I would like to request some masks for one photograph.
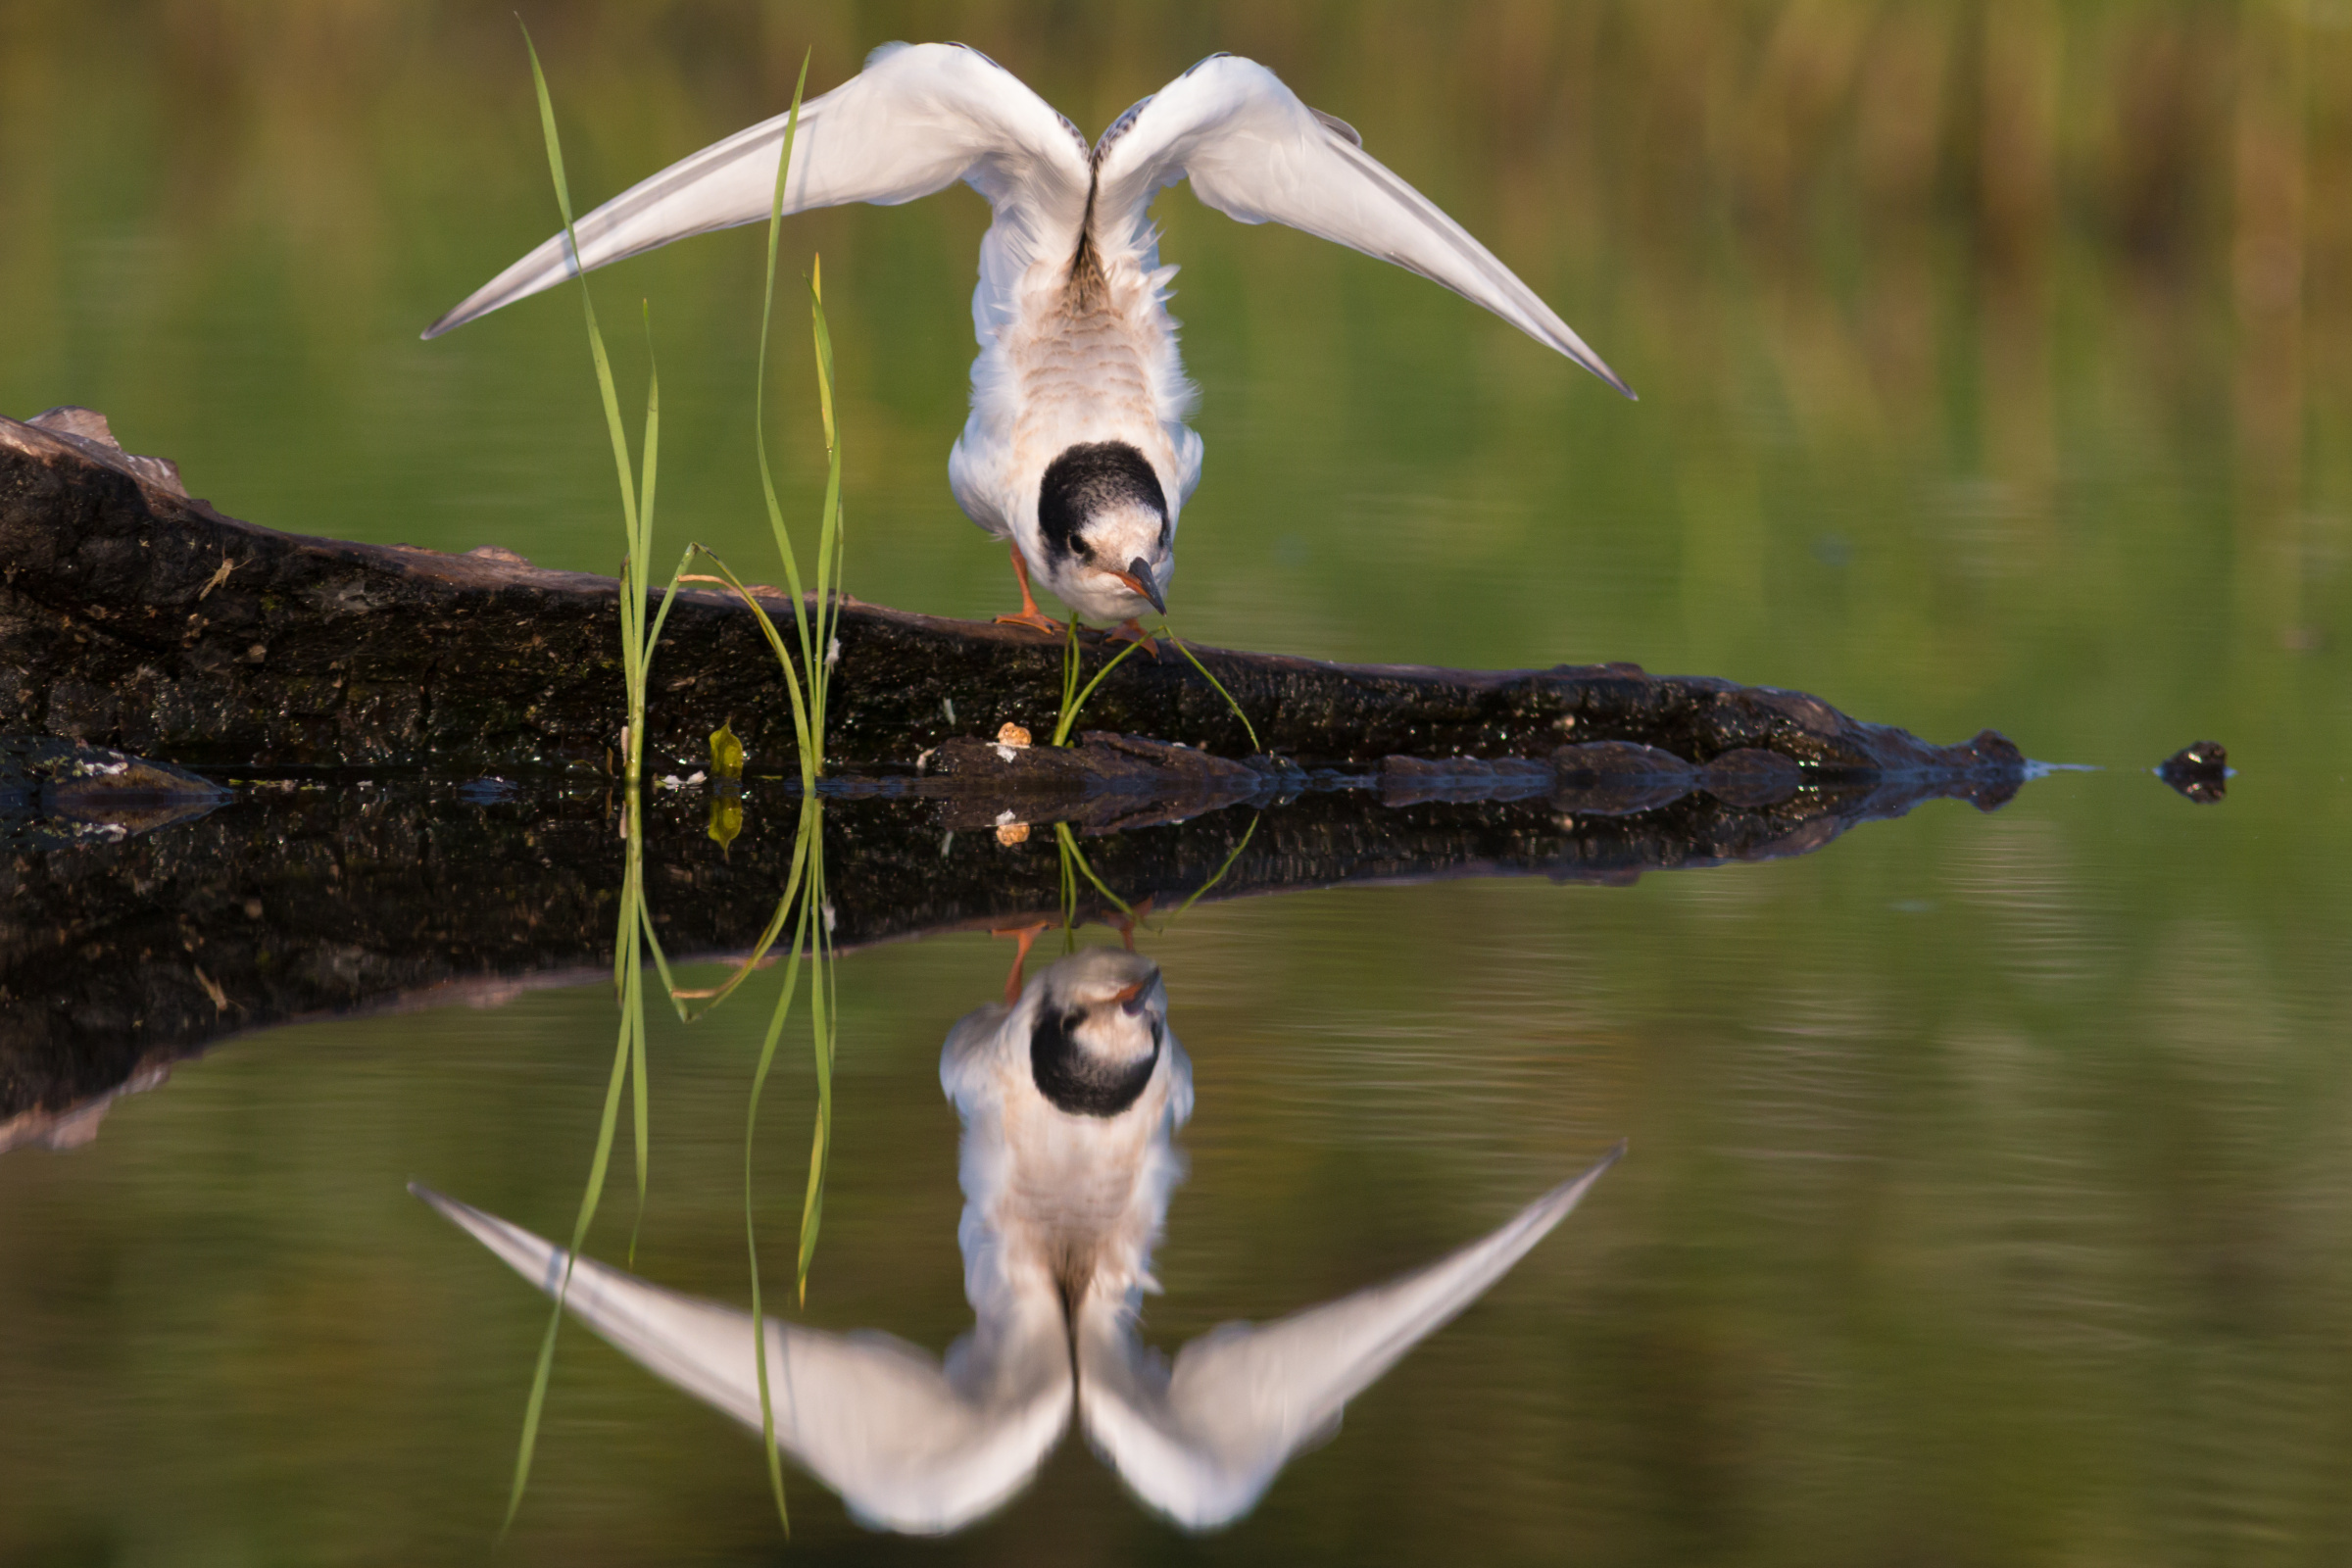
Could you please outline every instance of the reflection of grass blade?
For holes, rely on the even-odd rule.
[[[802,898],[781,990],[764,1036],[748,1103],[744,1157],[746,1238],[750,1265],[755,1362],[761,1413],[762,1442],[774,1498],[787,1534],[790,1528],[774,1428],[772,1398],[767,1364],[762,1298],[756,1227],[754,1152],[760,1103],[796,993],[813,900]],[[808,792],[804,796],[791,871],[770,931],[780,926],[808,875],[811,847],[821,850],[821,798]]]
[[[664,992],[678,1008],[681,1019],[687,1018],[686,1011],[679,1002],[684,993],[680,991],[666,958],[666,955],[653,927],[649,906],[643,906],[643,924],[642,939],[659,974]]]
[[[1069,825],[1064,822],[1054,824],[1054,831],[1065,858],[1064,876],[1068,875],[1068,865],[1073,862],[1077,868],[1098,891],[1131,920],[1135,917],[1134,909],[1109,889],[1097,875],[1077,846]],[[1072,887],[1070,901],[1074,906],[1074,887]]]
[[[627,988],[636,994],[634,1006],[624,998],[612,1065],[610,1073],[593,1159],[571,1236],[564,1271],[543,1339],[526,1408],[504,1528],[511,1527],[526,1489],[555,1350],[573,1267],[598,1209],[609,1169],[623,1088],[633,1066],[642,1075],[642,991],[637,991],[635,939],[641,917],[641,832],[632,831],[628,841],[629,870],[624,879],[616,948],[626,949]],[[633,798],[628,810],[635,815]]]
[[[818,1094],[818,1103],[803,1215],[797,1270],[797,1295],[805,1307],[808,1279],[819,1231],[832,1118],[832,1072],[835,1039],[834,986],[830,936],[825,927],[824,864],[820,842],[813,857],[806,900],[816,911],[811,922],[815,963],[811,973],[812,1046]]]
[[[682,1020],[691,1022],[709,1013],[732,995],[766,958],[792,912],[794,892],[798,888],[801,874],[797,858],[793,875],[766,927],[751,952],[720,986],[707,991],[682,990],[671,984],[670,993]],[[704,1001],[708,1004],[698,1009],[689,1009],[685,1004],[690,1001]]]
[[[1222,697],[1233,713],[1243,724],[1250,742],[1253,752],[1262,750],[1253,726],[1233,697],[1163,621],[1161,632],[1194,667]]]
[[[1175,923],[1194,904],[1221,881],[1248,846],[1263,814],[1254,815],[1248,830],[1214,874],[1183,902],[1157,929],[1162,933]]]
[[[646,1051],[646,1032],[642,952],[631,964],[623,1000],[623,1026],[630,1038],[637,1208],[630,1234],[626,1262],[633,1268],[635,1250],[644,1214],[650,1175],[650,1097]],[[636,904],[642,921],[645,913],[641,890]]]
[[[1072,862],[1075,852],[1074,842],[1064,829],[1056,832],[1057,861],[1065,955],[1075,950],[1074,924],[1077,893],[1077,881]]]

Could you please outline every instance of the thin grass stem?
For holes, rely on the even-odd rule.
[[[624,774],[631,782],[639,778],[642,753],[645,657],[641,636],[646,566],[641,558],[646,547],[638,489],[612,373],[580,257],[560,139],[547,80],[526,25],[522,28],[532,72],[550,170],[564,222],[569,267],[580,281],[585,324],[622,498],[625,536],[632,569],[623,573],[620,615],[629,718]]]
[[[1163,620],[1161,632],[1193,666],[1220,695],[1236,717],[1242,722],[1249,737],[1253,753],[1263,751],[1253,726],[1240,706],[1222,684],[1172,631]]]
[[[834,574],[841,524],[842,461],[835,411],[833,351],[821,292],[821,258],[813,259],[810,280],[811,323],[819,392],[820,412],[827,456],[827,478],[816,552],[816,644],[808,677],[811,682],[812,730],[817,746],[815,771],[822,772],[822,750],[832,663],[831,649],[840,612],[833,598],[839,582]]]
[[[701,545],[690,546],[690,554],[698,554],[714,567],[717,575],[682,574],[678,582],[717,582],[731,589],[753,613],[784,669],[786,691],[792,707],[796,732],[802,741],[804,791],[813,789],[813,772],[808,761],[811,732],[811,717],[786,645],[770,617],[738,576],[715,555]]]
[[[1108,661],[1077,694],[1074,700],[1066,703],[1057,722],[1053,741],[1055,747],[1066,746],[1068,736],[1080,713],[1098,686],[1118,664],[1131,656],[1141,647],[1142,643],[1132,643]]]
[[[764,393],[781,225],[788,179],[811,51],[805,56],[788,117],[771,204],[755,397],[756,443],[764,504],[792,594],[803,668],[812,671],[816,668],[797,559],[777,494],[765,437]],[[812,788],[815,775],[814,739],[808,720],[796,703],[804,789]]]

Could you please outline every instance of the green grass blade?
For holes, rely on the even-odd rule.
[[[833,356],[821,295],[821,257],[813,261],[810,281],[813,342],[820,392],[820,416],[827,452],[834,450],[837,436],[833,398]]]
[[[1168,627],[1163,619],[1161,631],[1191,664],[1217,692],[1237,718],[1242,722],[1254,753],[1263,751],[1250,719],[1232,696],[1192,652]]]
[[[702,546],[689,546],[677,560],[677,571],[670,572],[670,585],[661,591],[661,608],[654,612],[654,629],[645,636],[645,655],[648,661],[654,660],[654,647],[661,645],[661,630],[670,617],[670,604],[677,602],[677,588],[687,575],[687,566],[694,564],[694,557]]]
[[[772,199],[757,369],[755,408],[757,448],[763,499],[793,598],[797,632],[802,652],[802,664],[814,682],[815,662],[797,559],[775,486],[766,441],[764,395],[781,225],[788,176],[811,51],[805,58],[790,109]],[[815,768],[809,729],[805,724],[801,730],[802,770],[805,789],[813,783]]]
[[[649,378],[641,471],[642,493],[636,515],[636,531],[632,539],[632,561],[637,578],[643,583],[651,580],[650,555],[654,531],[660,426],[660,384],[650,316],[650,301],[642,302],[648,359]],[[636,651],[640,661],[640,691],[644,691],[655,641],[649,636]]]
[[[564,221],[570,264],[583,288],[582,298],[591,344],[622,491],[630,537],[634,541],[637,531],[635,484],[613,380],[582,269],[557,125],[545,74],[526,26],[523,30],[533,75],[550,168]]]
[[[812,785],[812,770],[809,764],[811,738],[811,716],[805,703],[801,682],[796,677],[791,657],[776,627],[752,593],[720,559],[700,545],[693,547],[717,572],[716,580],[732,590],[754,614],[781,664],[802,753],[804,787]]]
[[[812,726],[818,745],[817,766],[820,771],[831,668],[830,651],[838,623],[839,606],[833,602],[839,579],[834,575],[841,529],[842,458],[835,413],[834,358],[821,292],[821,257],[813,261],[810,280],[812,336],[818,379],[821,419],[827,455],[827,481],[820,520],[816,566],[817,632],[814,662],[810,664]]]
[[[580,259],[552,97],[526,25],[522,28],[531,67],[551,174],[563,217],[570,266],[581,283],[584,318],[622,497],[625,534],[636,572],[624,575],[621,599],[621,624],[625,669],[628,675],[630,715],[628,756],[624,760],[624,775],[633,782],[641,776],[638,761],[642,749],[643,709],[641,638],[645,567],[635,561],[640,547],[638,494],[612,373]]]

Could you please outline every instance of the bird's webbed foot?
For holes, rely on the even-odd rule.
[[[1061,635],[1064,629],[1061,623],[1045,614],[1033,606],[1026,611],[1002,614],[994,617],[996,623],[1016,625],[1031,628],[1053,636]]]
[[[1138,620],[1132,618],[1105,634],[1106,640],[1116,642],[1127,642],[1140,647],[1148,656],[1157,659],[1157,644],[1141,626]]]

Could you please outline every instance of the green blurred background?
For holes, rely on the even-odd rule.
[[[1151,1332],[1160,1343],[1342,1293],[1464,1240],[1622,1134],[1636,1152],[1494,1298],[1397,1370],[1234,1532],[1188,1544],[1138,1512],[1075,1443],[1008,1513],[946,1549],[963,1561],[2336,1562],[2352,1547],[2352,5],[1632,0],[1580,6],[527,5],[585,201],[784,106],[804,47],[821,89],[889,38],[956,37],[987,50],[1090,131],[1212,49],[1261,59],[1490,243],[1642,394],[1636,405],[1423,280],[1305,237],[1160,200],[1208,466],[1185,519],[1173,622],[1192,638],[1330,657],[1509,666],[1605,659],[1794,687],[1944,741],[1994,725],[2037,757],[2114,769],[2043,781],[1993,818],[1942,805],[1798,861],[1593,889],[1457,884],[1200,907],[1158,948],[1201,1091]],[[181,3],[0,6],[0,413],[86,403],[231,514],[289,529],[612,568],[618,510],[575,308],[542,297],[428,345],[416,332],[555,225],[519,38],[504,5]],[[470,1011],[314,1026],[234,1047],[117,1110],[90,1149],[0,1157],[0,1563],[486,1560],[539,1319],[525,1292],[399,1191],[419,1176],[545,1232],[576,1200],[610,1045],[610,996],[593,988]],[[1008,574],[947,495],[944,459],[963,416],[978,197],[795,219],[789,267],[821,250],[843,382],[854,593],[947,614],[1008,609]],[[961,1325],[951,1119],[933,1072],[947,1024],[997,986],[1003,947],[960,937],[848,959],[840,1149],[810,1316],[943,1345]],[[553,1562],[914,1556],[798,1482],[796,1542],[780,1547],[749,1445],[584,1339],[565,1342],[536,1491],[507,1554]],[[748,423],[761,245],[743,231],[690,242],[595,277],[609,326],[650,299],[664,370],[663,530],[772,576]],[[657,1039],[656,1196],[642,1266],[667,1283],[740,1299],[735,1139],[758,1020],[744,1009]],[[790,316],[771,389],[790,492],[811,515],[820,469],[806,338]],[[2225,806],[2194,809],[2134,770],[2209,735],[2242,767]],[[797,1208],[797,1131],[780,1132],[769,1226],[781,1248]],[[643,356],[615,330],[628,403]]]

